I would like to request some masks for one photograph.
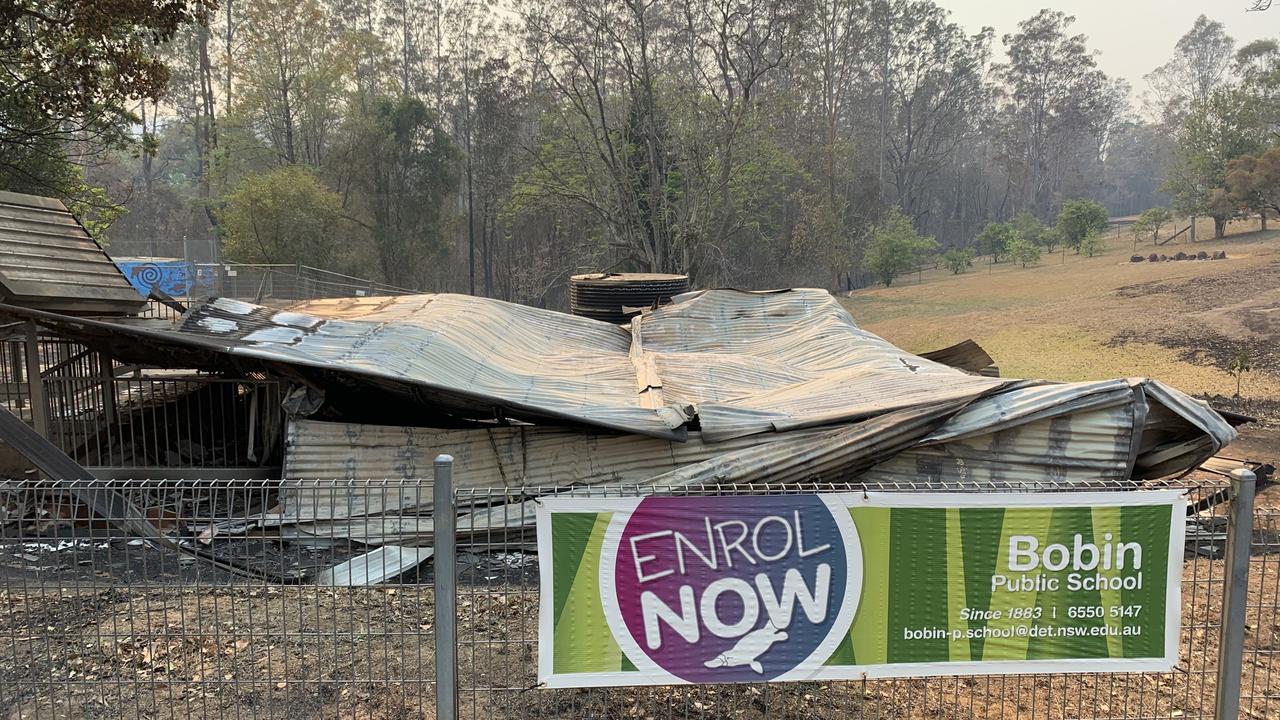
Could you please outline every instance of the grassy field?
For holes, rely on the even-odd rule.
[[[956,276],[941,268],[905,278],[891,286],[854,291],[844,302],[862,326],[915,353],[939,348],[972,337],[994,357],[1004,376],[1074,381],[1127,376],[1149,376],[1193,394],[1221,399],[1236,394],[1236,380],[1226,369],[1236,351],[1248,351],[1254,370],[1243,375],[1241,410],[1264,417],[1265,422],[1250,432],[1251,439],[1280,450],[1276,437],[1280,399],[1280,232],[1243,224],[1231,225],[1227,238],[1212,240],[1211,226],[1198,226],[1201,241],[1156,247],[1139,245],[1138,254],[1226,250],[1227,260],[1181,261],[1132,263],[1133,238],[1124,228],[1109,235],[1107,253],[1091,258],[1057,252],[1028,269],[1006,262],[991,266],[981,257],[973,270]]]

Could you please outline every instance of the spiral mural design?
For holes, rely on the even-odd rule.
[[[144,296],[149,295],[153,289],[157,289],[173,297],[185,297],[191,294],[195,274],[193,265],[189,262],[181,259],[165,260],[156,260],[140,258],[122,258],[116,260],[117,265],[135,289]],[[211,278],[199,278],[194,284],[208,285]]]

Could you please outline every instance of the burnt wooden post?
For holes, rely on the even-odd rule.
[[[39,353],[38,338],[38,330],[34,321],[27,320],[25,324],[26,332],[25,351],[26,357],[26,373],[31,403],[33,428],[44,438],[49,439],[48,405],[45,398]]]
[[[109,355],[103,352],[97,353],[99,360],[99,370],[102,378],[101,387],[104,417],[109,422],[115,421],[116,413],[116,392],[114,376],[114,367],[112,359]]]

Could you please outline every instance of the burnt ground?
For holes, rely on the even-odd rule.
[[[1176,352],[1181,361],[1227,371],[1239,353],[1245,352],[1251,369],[1243,375],[1244,386],[1256,372],[1280,377],[1280,261],[1223,274],[1177,280],[1152,281],[1123,286],[1114,292],[1117,297],[1139,301],[1152,310],[1137,325],[1117,330],[1108,344],[1114,347],[1135,343],[1154,343]],[[1240,398],[1219,394],[1201,396],[1216,406],[1255,416],[1268,428],[1280,428],[1280,397],[1245,393]]]

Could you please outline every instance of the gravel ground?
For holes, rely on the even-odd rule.
[[[434,717],[434,623],[430,586],[417,584],[355,589],[268,586],[234,578],[201,577],[198,584],[119,584],[106,577],[74,587],[9,576],[0,599],[0,718],[364,718],[370,720]],[[1211,717],[1222,564],[1203,556],[1189,557],[1185,565],[1182,663],[1170,674],[1039,676],[644,689],[546,690],[535,688],[537,599],[532,556],[511,552],[501,556],[472,556],[459,596],[461,718],[775,718],[1183,718]],[[1273,656],[1280,647],[1280,554],[1263,553],[1280,546],[1267,546],[1254,557],[1246,641],[1244,718],[1280,719],[1280,680]],[[1280,513],[1266,515],[1269,542],[1280,536]]]

